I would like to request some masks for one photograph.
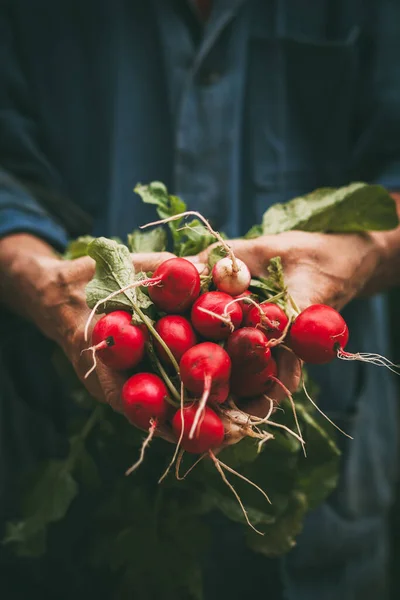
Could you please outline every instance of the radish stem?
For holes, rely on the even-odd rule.
[[[147,436],[144,440],[141,447],[139,459],[126,471],[125,475],[128,476],[140,466],[143,462],[146,448],[147,448],[154,436],[156,430],[157,424],[156,420],[150,420],[150,426],[149,431]]]
[[[203,223],[209,231],[218,241],[226,251],[230,258],[232,262],[232,272],[237,273],[239,269],[234,252],[218,232],[214,230],[206,218],[202,215],[196,211],[185,211],[185,212],[160,220],[149,223],[140,227],[142,229],[152,226],[163,224],[177,220],[181,219],[188,216],[194,216],[203,222]]]

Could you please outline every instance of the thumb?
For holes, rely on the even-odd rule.
[[[137,271],[149,272],[153,272],[158,266],[167,260],[175,257],[175,255],[171,253],[167,252],[156,252],[152,253],[137,253],[131,255],[134,266]]]

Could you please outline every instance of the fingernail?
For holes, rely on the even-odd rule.
[[[195,266],[199,273],[202,274],[205,270],[207,267],[207,265],[199,262],[200,263],[196,263]]]

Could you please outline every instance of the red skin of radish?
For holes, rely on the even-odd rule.
[[[216,387],[211,391],[208,401],[211,404],[215,403],[218,404],[222,404],[227,399],[229,395],[230,389],[229,383],[224,383]]]
[[[202,308],[222,316],[223,315],[226,305],[234,299],[227,294],[217,291],[207,292],[199,297],[193,305],[191,313],[191,321],[194,328],[199,334],[208,339],[219,341],[227,338],[231,332],[229,325],[216,318],[198,309]],[[242,310],[237,302],[227,308],[227,314],[230,318],[233,326],[236,330],[240,325],[243,318]]]
[[[270,358],[265,368],[261,371],[257,373],[253,373],[245,370],[234,370],[232,375],[230,384],[232,393],[241,398],[246,398],[260,395],[261,394],[266,393],[273,382],[270,378],[277,376],[277,366],[274,359]]]
[[[336,357],[338,349],[344,349],[349,339],[349,333],[347,325],[343,318],[336,310],[329,306],[320,304],[310,306],[300,313],[292,324],[290,332],[289,341],[290,346],[297,356],[304,361],[311,364],[323,364],[331,362]]]
[[[285,313],[277,304],[271,303],[260,304],[260,308],[269,320],[277,324],[274,328],[269,327],[266,323],[262,321],[262,318],[258,307],[254,306],[252,308],[248,313],[244,324],[249,327],[256,327],[261,329],[269,340],[274,339],[278,339],[283,333],[288,323],[289,319]]]
[[[110,368],[118,371],[122,371],[133,368],[138,365],[144,355],[146,338],[141,326],[132,325],[132,318],[131,314],[125,311],[115,311],[105,315],[95,324],[92,334],[92,343],[94,347],[106,340],[109,345],[103,349],[98,349],[96,352],[100,360]]]
[[[148,292],[151,299],[159,310],[169,313],[181,314],[190,308],[200,292],[200,276],[195,266],[190,262],[183,258],[172,258],[160,264],[153,274],[153,278],[162,277],[161,284],[148,287]]]
[[[181,447],[187,452],[197,454],[201,454],[210,450],[220,447],[224,439],[224,427],[222,421],[212,409],[206,406],[203,414],[195,433],[193,439],[189,439],[189,434],[196,414],[197,408],[196,404],[187,406],[183,410],[183,423],[182,422],[182,411],[179,409],[175,414],[172,420],[172,427],[177,441],[181,437],[182,423],[184,430],[181,442]]]
[[[241,368],[256,370],[261,370],[265,367],[271,356],[271,350],[267,347],[268,339],[261,330],[251,327],[243,327],[232,333],[227,340],[226,350],[230,357],[234,366],[238,365]]]
[[[124,414],[133,425],[144,430],[148,430],[151,424],[151,419],[156,420],[158,424],[162,423],[166,420],[169,408],[167,400],[168,394],[167,388],[161,378],[154,374],[150,373],[140,373],[132,376],[124,384],[121,397]]]
[[[251,281],[251,274],[246,264],[241,259],[236,259],[238,271],[234,272],[232,259],[228,255],[227,257],[220,259],[214,266],[212,270],[212,276],[214,284],[218,290],[226,293],[232,296],[235,296],[244,292],[248,289]]]
[[[204,380],[206,375],[211,376],[211,392],[216,391],[220,386],[228,383],[231,370],[231,360],[225,350],[216,344],[211,342],[204,342],[190,348],[182,357],[180,364],[180,372],[182,381],[185,387],[191,392],[199,395],[203,393],[204,387]]]
[[[156,330],[167,345],[178,363],[187,350],[196,344],[197,340],[196,335],[190,323],[185,317],[178,315],[168,315],[159,319],[155,325]],[[167,354],[161,344],[154,338],[154,345],[158,356],[164,365],[170,366],[171,362]]]
[[[242,301],[236,303],[241,307],[243,315],[243,321],[246,322],[246,318],[248,314],[253,307],[253,306],[254,305],[249,302]],[[248,290],[242,294],[235,296],[234,295],[234,299],[244,298],[248,297],[250,298],[254,295]]]

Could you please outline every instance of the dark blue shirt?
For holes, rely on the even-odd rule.
[[[391,189],[400,189],[400,4],[392,0],[326,0],[215,0],[210,20],[203,27],[189,3],[182,0],[124,1],[14,0],[2,3],[0,19],[0,235],[21,231],[33,233],[62,249],[69,237],[90,230],[96,234],[122,236],[154,217],[153,207],[143,205],[131,191],[135,183],[159,179],[231,236],[243,234],[273,202],[282,202],[320,186],[339,186],[355,179],[381,183]],[[351,427],[355,440],[346,448],[341,484],[329,502],[310,515],[296,549],[284,561],[286,591],[288,600],[384,599],[386,538],[385,520],[393,483],[396,440],[393,391],[387,374],[376,368],[338,362],[313,373],[321,385],[321,403],[331,416]],[[350,327],[352,350],[387,353],[385,311],[382,299],[355,301],[344,311]]]

